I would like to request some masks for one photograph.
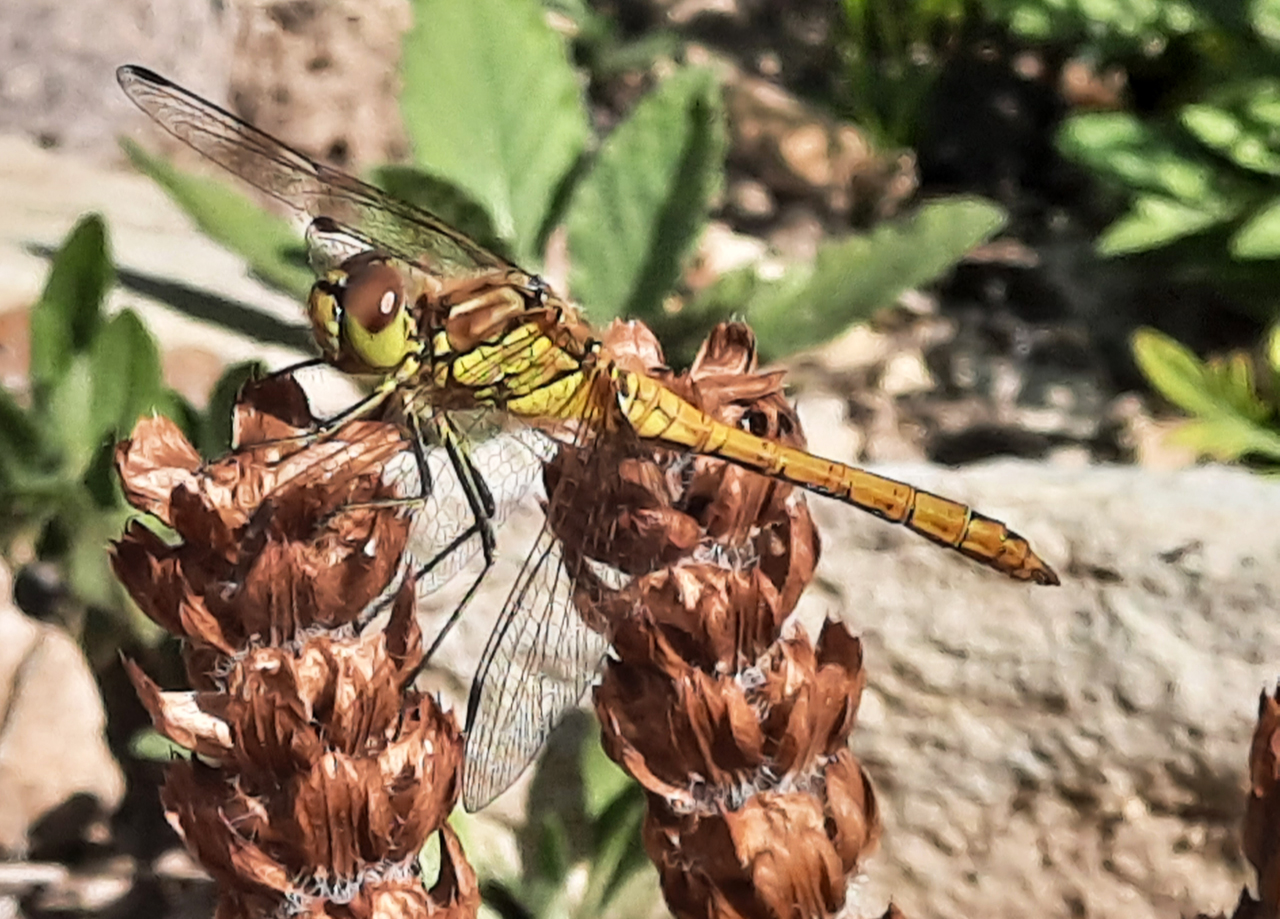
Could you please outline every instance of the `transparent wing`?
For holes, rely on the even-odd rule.
[[[144,68],[130,65],[117,70],[118,81],[129,98],[167,131],[208,158],[292,209],[299,216],[322,219],[324,227],[337,235],[366,241],[365,249],[377,249],[411,262],[430,274],[446,278],[468,277],[497,269],[510,270],[511,264],[425,211],[418,209],[346,174],[316,162],[197,95]],[[323,245],[323,235],[308,241]]]
[[[459,541],[475,521],[465,493],[445,449],[436,446],[424,451],[431,484],[422,506],[414,512],[406,550],[409,568],[417,568],[439,558],[433,568],[420,574],[417,591],[420,597],[439,589],[481,551],[482,543],[478,533]],[[556,447],[547,436],[531,428],[517,428],[469,445],[467,453],[493,496],[495,508],[494,525],[504,522],[518,502],[540,489],[542,464],[550,459]],[[417,458],[411,450],[396,455],[384,468],[383,479],[401,497],[411,498],[423,495]]]
[[[463,804],[469,812],[481,809],[516,780],[537,754],[562,716],[577,705],[598,670],[608,648],[608,639],[585,626],[573,604],[574,579],[563,556],[560,542],[547,522],[516,581],[487,644],[471,690],[467,711]]]

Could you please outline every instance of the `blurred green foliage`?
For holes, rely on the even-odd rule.
[[[759,327],[763,351],[774,357],[823,342],[877,309],[892,304],[904,290],[940,276],[1003,223],[991,206],[958,201],[946,219],[955,231],[933,235],[921,249],[918,222],[935,218],[939,210],[879,230],[865,241],[827,246],[817,266],[798,266],[780,278],[763,279],[745,271],[677,312],[680,279],[722,191],[726,134],[720,88],[709,71],[678,67],[647,94],[601,144],[594,138],[582,92],[583,79],[570,63],[564,40],[547,23],[547,10],[536,0],[478,0],[464,5],[443,0],[414,0],[415,27],[404,38],[401,106],[415,161],[374,170],[372,180],[536,271],[553,232],[562,227],[568,246],[571,291],[597,325],[616,317],[639,318],[657,330],[672,357],[688,360],[713,324],[732,315]],[[185,175],[129,145],[128,152],[140,169],[154,177],[211,237],[244,256],[257,276],[301,299],[308,284],[297,249],[282,228],[225,185]],[[665,38],[625,46],[585,4],[565,1],[549,5],[584,30],[574,47],[594,65],[606,69],[650,60],[670,45]],[[882,272],[884,252],[892,250],[896,273]]]
[[[1122,65],[1144,96],[1140,110],[1075,114],[1063,124],[1058,139],[1061,152],[1088,168],[1120,196],[1126,210],[1097,239],[1098,251],[1109,256],[1141,256],[1167,280],[1208,284],[1260,319],[1272,321],[1280,314],[1280,106],[1280,0],[1158,0],[1073,3],[1025,0],[1005,3],[1013,13],[1011,22],[1029,38],[1051,38],[1105,63]],[[1224,460],[1246,459],[1273,462],[1279,458],[1276,419],[1274,347],[1267,350],[1273,359],[1259,362],[1239,353],[1203,363],[1184,347],[1149,330],[1134,337],[1135,361],[1153,386],[1193,418],[1179,430],[1178,439],[1203,454]]]
[[[1070,114],[1056,136],[1059,152],[1092,172],[1118,215],[1095,241],[1100,255],[1130,258],[1135,270],[1159,272],[1162,283],[1213,289],[1256,318],[1270,322],[1280,315],[1280,98],[1280,0],[934,0],[920,5],[898,0],[844,0],[848,94],[838,105],[889,142],[909,143],[920,135],[928,91],[940,74],[956,38],[1006,29],[1025,45],[1051,57],[1086,61],[1099,71],[1117,68],[1128,77],[1128,97],[1124,110]],[[1240,354],[1206,364],[1155,332],[1143,332],[1134,339],[1135,359],[1154,387],[1196,418],[1180,435],[1199,450],[1224,459],[1271,454],[1273,404],[1255,390],[1255,366]],[[1273,365],[1266,365],[1264,393],[1272,392]]]
[[[844,106],[853,117],[891,142],[910,144],[920,133],[926,95],[941,71],[948,47],[960,36],[996,27],[1008,28],[1024,42],[1093,63],[1099,69],[1119,65],[1129,76],[1136,100],[1132,111],[1074,113],[1064,121],[1058,139],[1061,152],[1089,169],[1121,198],[1124,213],[1098,239],[1099,250],[1105,255],[1128,255],[1160,249],[1181,240],[1194,240],[1196,252],[1174,253],[1173,269],[1200,277],[1218,275],[1236,291],[1246,288],[1262,295],[1267,314],[1276,311],[1275,297],[1249,283],[1275,271],[1280,254],[1280,0],[932,0],[920,4],[897,0],[844,0],[848,70]]]
[[[845,64],[844,87],[838,107],[884,146],[911,147],[919,140],[929,94],[946,63],[948,50],[976,19],[972,0],[842,0],[844,33],[841,49]]]
[[[527,826],[518,832],[532,841],[520,866],[505,866],[486,861],[470,816],[455,813],[453,821],[482,879],[482,896],[488,910],[504,919],[593,919],[599,915],[619,918],[651,916],[661,898],[652,867],[644,850],[640,831],[645,809],[644,791],[604,754],[594,727],[579,734],[576,749],[576,783],[560,772],[553,779],[560,794],[571,783],[577,800],[542,807],[531,798]]]
[[[156,637],[157,629],[136,611],[108,569],[106,548],[132,513],[125,503],[113,470],[113,446],[145,414],[158,411],[174,419],[195,443],[211,453],[224,451],[230,435],[230,403],[248,371],[245,367],[232,368],[219,384],[207,412],[202,414],[162,382],[160,358],[156,343],[136,314],[127,309],[108,317],[102,308],[115,276],[103,220],[93,215],[83,218],[70,233],[53,260],[46,286],[30,314],[30,395],[23,403],[0,387],[0,552],[12,568],[36,560],[55,563],[64,576],[72,609],[57,611],[66,624],[80,624],[87,634],[100,635],[108,649],[118,648],[120,627],[139,638]],[[107,622],[84,617],[85,609],[105,615]]]
[[[1140,330],[1133,338],[1133,351],[1141,369],[1160,394],[1192,417],[1173,431],[1172,439],[1202,455],[1222,461],[1242,460],[1273,470],[1280,466],[1280,325],[1271,332],[1264,355],[1256,356],[1240,352],[1203,361],[1177,341],[1153,330]]]
[[[1058,138],[1061,152],[1088,168],[1121,196],[1127,209],[1098,239],[1098,249],[1105,255],[1128,255],[1164,250],[1183,240],[1188,244],[1163,263],[1169,271],[1188,277],[1206,278],[1246,297],[1264,315],[1274,315],[1278,304],[1272,279],[1280,263],[1280,2],[1211,0],[993,0],[993,8],[1027,39],[1052,42],[1104,67],[1118,64],[1128,73],[1136,105],[1129,111],[1077,113],[1064,121]]]

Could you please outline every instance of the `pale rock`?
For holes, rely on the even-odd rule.
[[[0,851],[18,855],[26,850],[31,829],[40,819],[79,794],[95,800],[99,815],[107,815],[117,807],[124,794],[123,774],[108,749],[104,735],[106,718],[97,684],[78,646],[63,630],[27,617],[11,602],[12,588],[8,570],[0,569],[0,707],[5,714],[0,724]]]

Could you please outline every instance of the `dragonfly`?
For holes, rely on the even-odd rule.
[[[421,535],[425,586],[436,587],[478,551],[483,568],[435,638],[427,657],[438,647],[495,561],[497,522],[511,494],[534,488],[542,468],[563,444],[602,455],[621,439],[685,454],[715,458],[854,506],[1021,582],[1059,584],[1057,575],[1020,534],[963,503],[721,423],[658,381],[615,360],[576,307],[541,280],[431,214],[305,155],[197,95],[140,66],[124,66],[116,74],[126,95],[165,130],[282,205],[301,221],[317,278],[308,298],[307,313],[322,359],[340,370],[377,381],[367,398],[322,425],[317,437],[335,428],[337,420],[392,407],[416,442],[434,442],[435,469],[419,455],[414,483],[424,501],[447,464],[459,512]],[[573,605],[573,586],[580,566],[570,563],[549,514],[501,610],[472,682],[465,722],[464,807],[477,811],[513,783],[536,756],[557,721],[580,701],[608,651],[607,639],[583,624]],[[458,419],[471,413],[493,416],[497,429],[522,431],[496,438],[497,447],[470,443]]]

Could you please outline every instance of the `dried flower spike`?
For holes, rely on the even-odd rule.
[[[840,624],[828,622],[815,646],[799,628],[783,639],[782,626],[812,576],[819,552],[818,535],[803,498],[792,487],[716,460],[667,454],[636,445],[631,455],[581,487],[551,492],[558,477],[592,475],[569,449],[549,469],[548,493],[571,496],[548,509],[567,550],[635,577],[615,590],[583,566],[576,601],[589,622],[610,634],[615,651],[594,697],[606,751],[649,792],[644,838],[672,912],[681,917],[780,917],[832,915],[844,902],[847,886],[879,836],[879,819],[869,779],[846,746],[865,679],[860,642]],[[719,419],[794,445],[804,444],[797,420],[782,394],[780,374],[756,374],[754,339],[745,325],[727,324],[715,329],[688,375],[675,377],[662,369],[658,344],[642,326],[615,324],[605,336],[612,354],[623,354],[630,369],[649,373]]]
[[[163,692],[135,666],[128,670],[158,730],[196,755],[170,764],[162,797],[170,820],[219,886],[219,919],[289,915],[363,917],[474,916],[480,903],[476,878],[445,820],[456,802],[462,755],[457,723],[429,697],[401,689],[422,658],[421,639],[413,614],[414,584],[407,579],[394,594],[386,628],[362,635],[358,620],[387,591],[399,568],[409,524],[395,505],[376,503],[394,496],[381,480],[384,463],[407,448],[394,424],[355,420],[324,439],[297,438],[315,424],[294,381],[278,378],[246,389],[236,416],[238,449],[206,466],[173,424],[162,418],[144,420],[117,452],[117,464],[129,501],[177,531],[172,545],[135,520],[113,550],[115,572],[147,615],[183,640],[192,692]],[[442,869],[429,891],[419,876],[417,855],[432,833],[440,834]]]

